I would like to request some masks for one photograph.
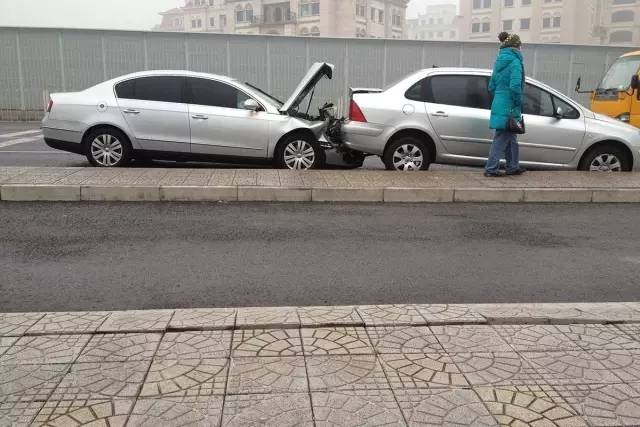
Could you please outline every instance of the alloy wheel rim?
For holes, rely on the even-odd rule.
[[[123,145],[117,138],[109,134],[104,134],[96,137],[91,144],[91,153],[92,157],[99,165],[107,167],[113,167],[119,163],[123,156]]]
[[[393,154],[393,164],[396,170],[403,171],[416,171],[420,170],[424,162],[424,156],[420,148],[412,144],[404,144],[397,148]]]
[[[308,142],[301,140],[297,140],[290,143],[285,147],[284,154],[284,163],[289,169],[296,170],[304,170],[311,169],[315,162],[315,152],[312,146]]]
[[[622,172],[622,165],[620,161],[615,154],[605,153],[596,157],[592,162],[590,166],[590,171],[595,172]]]

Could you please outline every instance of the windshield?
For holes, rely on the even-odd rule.
[[[245,82],[245,84],[254,90],[258,92],[277,107],[279,109],[283,106],[283,102],[276,98],[271,95],[270,95],[261,89],[247,82]]]
[[[637,73],[640,68],[640,56],[632,56],[630,57],[623,57],[614,63],[605,76],[598,89],[601,90],[628,90],[633,75]]]

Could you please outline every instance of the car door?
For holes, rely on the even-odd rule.
[[[243,108],[243,104],[250,96],[229,83],[212,79],[188,77],[187,82],[187,90],[189,102],[189,118],[191,126],[191,149],[193,153],[240,157],[266,157],[269,140],[269,120],[272,115],[264,111],[251,111]]]
[[[483,75],[444,74],[428,77],[426,81],[425,106],[430,121],[448,153],[455,155],[487,158],[493,133],[489,128],[489,124],[491,101],[487,88],[488,84],[488,77]]]
[[[521,161],[525,162],[542,163],[550,165],[564,165],[570,162],[576,155],[583,142],[586,130],[584,118],[578,110],[568,102],[533,84],[527,82],[523,95],[523,114],[526,126],[526,133],[519,136],[520,154]],[[562,114],[557,114],[559,107]]]
[[[190,133],[188,108],[183,96],[185,82],[184,77],[176,76],[147,76],[124,81],[117,84],[115,88],[120,110],[138,144],[143,150],[169,152],[190,152]]]

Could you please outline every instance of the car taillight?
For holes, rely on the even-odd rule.
[[[350,120],[358,122],[367,122],[366,118],[363,113],[362,111],[355,101],[351,100],[350,107],[350,112],[349,116]]]
[[[50,113],[53,106],[53,100],[51,99],[49,99],[48,104],[46,110],[47,113]]]

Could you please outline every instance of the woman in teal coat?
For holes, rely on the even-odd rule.
[[[511,116],[517,120],[522,120],[522,99],[525,79],[520,37],[516,34],[509,34],[504,32],[499,35],[501,46],[493,71],[488,90],[493,97],[489,127],[495,130],[495,136],[491,147],[487,164],[485,170],[485,177],[496,177],[501,176],[499,170],[501,158],[506,158],[506,175],[522,175],[525,171],[519,164],[519,147],[517,141],[517,134],[510,132],[508,124]]]

